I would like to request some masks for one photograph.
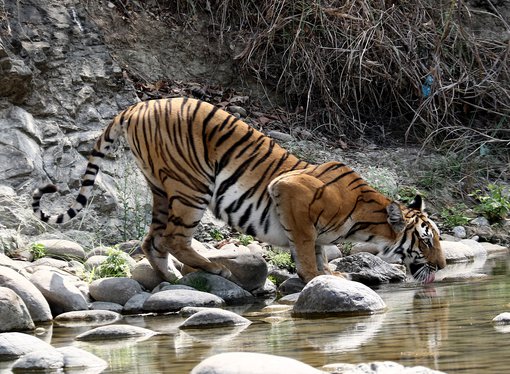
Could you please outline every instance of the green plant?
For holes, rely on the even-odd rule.
[[[459,203],[452,206],[447,206],[442,209],[440,213],[441,218],[443,222],[443,225],[447,228],[452,228],[456,226],[461,226],[465,225],[469,222],[471,218],[466,215],[467,206],[463,203]]]
[[[273,265],[279,268],[286,269],[294,273],[296,269],[294,261],[292,259],[290,252],[276,247],[272,247],[274,248],[269,249],[266,254],[268,262]]]
[[[240,235],[238,239],[240,244],[246,246],[253,242],[254,238],[250,235],[246,235],[242,234],[243,235]]]
[[[349,256],[351,253],[353,246],[354,248],[354,243],[350,242],[342,242],[341,245],[340,249],[343,256]]]
[[[46,248],[43,244],[39,243],[34,243],[30,246],[29,250],[32,254],[35,260],[45,257],[47,253],[47,249]]]
[[[120,217],[121,223],[119,230],[123,241],[134,239],[142,239],[147,231],[147,228],[151,221],[151,205],[152,207],[151,195],[145,184],[141,182],[142,178],[138,169],[134,167],[133,163],[123,159],[119,163],[119,177],[116,182],[117,193],[120,207]]]
[[[221,230],[217,228],[214,228],[209,231],[209,234],[213,240],[218,241],[220,241],[224,239],[225,237],[221,231]]]
[[[109,249],[108,255],[104,262],[92,269],[89,279],[91,280],[109,277],[126,277],[130,275],[130,271],[127,256],[123,251],[116,249]]]
[[[209,283],[207,279],[199,274],[197,274],[194,276],[189,278],[187,282],[187,285],[199,291],[206,292],[210,292],[211,288]]]
[[[273,275],[268,275],[267,279],[273,283],[274,285],[279,286],[280,282],[279,282],[277,277]]]
[[[487,186],[487,191],[477,190],[469,195],[474,197],[479,201],[479,205],[475,206],[475,210],[483,215],[491,222],[496,222],[506,217],[510,211],[510,194],[508,190],[501,186],[492,183]]]

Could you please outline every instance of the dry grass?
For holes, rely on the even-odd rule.
[[[283,93],[290,107],[303,110],[307,121],[352,139],[370,135],[392,138],[404,136],[408,140],[443,145],[451,150],[477,153],[507,147],[510,143],[509,110],[510,106],[509,63],[510,43],[476,36],[468,28],[474,14],[462,0],[429,3],[424,0],[392,1],[351,0],[341,1],[299,0],[218,0],[212,13],[221,30],[238,29],[237,39],[245,47],[236,57],[242,68],[255,76],[264,84],[274,84],[279,93]],[[509,27],[493,7],[492,12],[493,22]],[[430,94],[424,94],[423,89],[427,79],[431,79]]]

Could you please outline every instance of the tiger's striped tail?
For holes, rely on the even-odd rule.
[[[43,195],[58,191],[57,186],[51,184],[38,188],[33,192],[32,199],[32,205],[34,214],[43,222],[61,224],[66,223],[77,215],[86,205],[91,195],[96,178],[103,160],[106,154],[111,148],[114,141],[122,134],[121,119],[120,114],[108,125],[96,142],[94,148],[89,156],[86,170],[81,180],[81,186],[78,196],[74,202],[65,213],[50,215],[43,212],[40,208],[40,201]]]

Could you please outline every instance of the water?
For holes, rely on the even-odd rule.
[[[154,374],[159,373],[187,373],[204,358],[217,353],[236,351],[258,352],[291,357],[319,368],[323,365],[337,363],[356,363],[389,360],[408,366],[420,365],[450,373],[499,373],[508,372],[510,365],[510,328],[494,326],[491,321],[497,314],[510,310],[510,281],[508,275],[510,266],[506,259],[492,259],[475,270],[488,276],[442,281],[429,286],[414,284],[387,285],[376,290],[388,305],[388,311],[374,316],[312,319],[293,319],[287,311],[270,315],[257,313],[263,306],[233,309],[253,320],[253,324],[247,327],[179,331],[178,326],[183,320],[180,316],[128,317],[122,322],[145,327],[162,333],[145,341],[127,341],[91,343],[74,341],[74,337],[89,327],[69,328],[53,326],[44,339],[55,346],[74,345],[89,351],[108,361],[109,367],[104,373]],[[8,363],[0,363],[0,372],[7,367]]]

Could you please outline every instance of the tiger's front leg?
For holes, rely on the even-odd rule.
[[[323,184],[320,180],[305,174],[291,172],[275,179],[270,185],[268,189],[271,197],[275,203],[279,220],[284,229],[290,244],[296,264],[297,273],[303,281],[308,282],[316,276],[330,273],[324,254],[321,247],[316,245],[317,233],[313,219],[314,213],[314,209],[313,205],[316,199],[316,192]]]

